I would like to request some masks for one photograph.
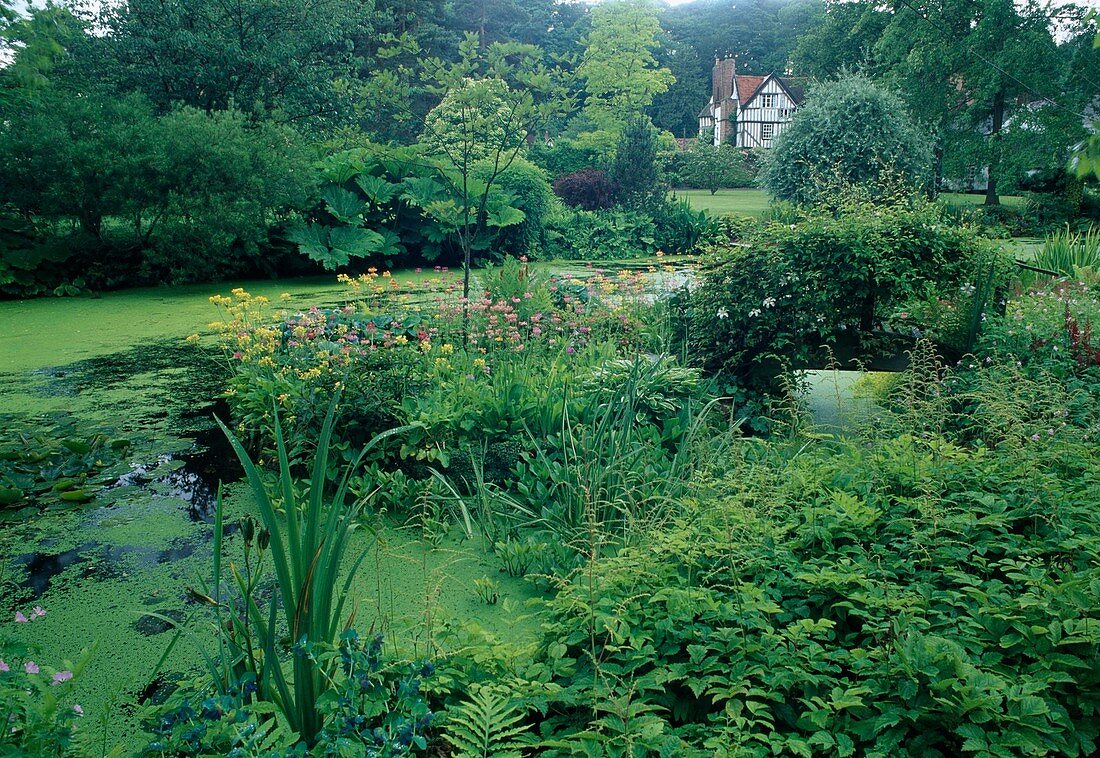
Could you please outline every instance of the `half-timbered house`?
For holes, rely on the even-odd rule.
[[[716,61],[712,74],[712,92],[710,100],[699,114],[700,137],[713,134],[713,143],[717,146],[728,144],[741,148],[771,148],[776,138],[792,120],[794,112],[803,100],[803,90],[797,79],[770,74],[765,76],[737,74],[735,62],[732,58]]]

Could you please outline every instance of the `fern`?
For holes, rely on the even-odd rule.
[[[469,699],[446,711],[447,720],[444,739],[455,748],[455,755],[464,757],[477,756],[487,758],[521,758],[523,745],[520,738],[528,731],[528,725],[523,723],[525,713],[502,688],[490,686],[482,686],[471,690]]]

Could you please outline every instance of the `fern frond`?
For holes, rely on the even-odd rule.
[[[528,731],[529,725],[524,723],[525,710],[512,700],[508,693],[500,687],[482,686],[471,689],[469,699],[454,707],[446,710],[444,739],[455,748],[455,755],[464,758],[522,758],[523,742],[519,739]]]

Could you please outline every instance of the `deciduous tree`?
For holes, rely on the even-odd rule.
[[[592,13],[592,28],[585,40],[585,51],[577,73],[585,82],[585,113],[602,128],[617,129],[631,118],[643,113],[657,95],[668,90],[675,80],[669,69],[660,67],[654,54],[661,30],[655,5],[649,0],[615,0],[596,6]]]

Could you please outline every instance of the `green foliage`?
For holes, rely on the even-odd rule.
[[[548,230],[554,258],[605,261],[632,259],[655,253],[658,248],[657,228],[650,216],[642,213],[621,210],[589,211],[563,211],[552,219]]]
[[[616,186],[618,202],[626,207],[638,209],[646,208],[662,194],[663,189],[660,184],[657,156],[657,135],[647,118],[638,117],[627,123],[623,130],[616,147],[614,160],[608,176]]]
[[[468,694],[468,699],[444,712],[444,739],[461,756],[488,758],[519,758],[523,755],[526,744],[521,739],[530,727],[523,723],[524,710],[512,700],[507,690],[497,686],[485,685],[472,687]]]
[[[603,166],[606,162],[606,155],[594,146],[576,143],[562,135],[556,139],[552,145],[537,143],[530,147],[527,156],[530,160],[544,169],[554,179],[588,169],[595,169]]]
[[[713,194],[722,188],[744,188],[753,186],[753,178],[747,169],[741,152],[730,146],[715,147],[707,144],[697,143],[691,150],[680,155],[678,170],[678,186],[696,189],[707,189]]]
[[[221,690],[250,676],[261,698],[274,703],[291,728],[310,746],[320,738],[324,718],[318,707],[332,687],[336,661],[320,659],[313,647],[331,645],[346,623],[342,615],[349,584],[365,554],[353,558],[350,568],[343,566],[350,534],[362,504],[347,504],[349,478],[374,444],[390,433],[384,433],[367,444],[339,481],[331,501],[326,503],[330,448],[338,398],[330,404],[315,451],[307,501],[301,502],[293,484],[290,462],[277,412],[275,416],[276,451],[279,463],[278,484],[270,486],[236,437],[219,422],[246,473],[263,527],[257,541],[256,569],[249,560],[250,536],[246,528],[244,573],[230,568],[242,605],[223,604],[221,564],[222,507],[219,501],[216,518],[213,590],[205,596],[218,612],[219,652],[217,660],[207,659],[214,682]],[[255,595],[266,548],[269,544],[279,597],[273,596],[265,611]],[[276,623],[281,617],[293,643],[292,674],[289,682],[275,651],[279,635]]]
[[[248,0],[230,7],[211,0],[175,0],[166,3],[138,1],[104,9],[99,23],[105,28],[108,47],[94,63],[100,75],[114,80],[121,91],[141,91],[163,113],[181,104],[207,111],[237,109],[256,121],[278,116],[321,131],[340,123],[351,113],[350,93],[332,85],[335,80],[354,76],[357,62],[352,41],[371,32],[372,4],[363,0],[322,0],[304,5],[288,0]]]
[[[131,443],[126,437],[114,437],[109,431],[93,431],[83,428],[76,419],[65,414],[28,420],[12,416],[5,417],[0,438],[0,509],[30,507],[69,507],[90,501],[103,486],[114,482],[121,473],[129,470],[125,457]]]
[[[503,156],[511,156],[520,150],[525,137],[525,124],[516,118],[523,118],[524,114],[516,111],[517,98],[501,78],[466,79],[449,89],[438,106],[427,114],[422,139],[430,154],[440,154],[457,167],[467,167],[486,160],[498,160]]]
[[[970,282],[983,243],[971,232],[948,225],[934,206],[882,208],[859,204],[837,216],[830,214],[806,215],[791,225],[771,223],[741,243],[719,251],[708,265],[692,301],[690,344],[694,355],[708,370],[725,374],[746,402],[758,401],[757,392],[776,393],[785,367],[805,362],[822,344],[834,341],[844,333],[867,333],[877,328],[903,302],[933,299]]]
[[[638,357],[591,370],[579,380],[578,402],[563,405],[556,421],[560,430],[542,438],[532,438],[533,447],[515,471],[517,496],[552,535],[550,539],[576,552],[599,551],[606,542],[616,544],[639,538],[647,528],[662,522],[676,506],[675,498],[703,460],[696,457],[705,445],[708,417],[703,388],[695,372],[678,368],[666,357],[653,362]]]
[[[495,257],[517,256],[526,255],[533,257],[540,257],[546,245],[546,225],[554,199],[554,195],[545,172],[532,163],[518,156],[505,171],[501,173],[496,181],[496,186],[501,194],[513,198],[511,205],[523,213],[523,220],[517,224],[497,227],[491,249]],[[474,168],[473,177],[485,181],[490,169],[487,164],[480,164]]]
[[[898,411],[902,429],[923,418],[920,436],[887,425],[850,440],[823,440],[818,436],[747,442],[733,449],[720,477],[700,483],[698,505],[654,533],[650,542],[581,567],[547,603],[553,620],[546,628],[545,661],[565,689],[542,728],[559,740],[572,732],[598,741],[614,734],[597,720],[609,704],[624,699],[655,720],[649,735],[669,735],[687,751],[746,754],[949,755],[961,752],[1087,754],[1095,748],[1098,587],[1094,522],[1089,513],[1094,478],[1085,427],[1072,425],[1032,443],[998,444],[995,435],[965,445],[945,432],[957,419],[968,425],[975,404],[994,403],[1005,413],[1026,414],[1041,397],[1054,400],[1062,388],[1047,382],[1026,406],[1002,403],[995,393],[1004,380],[993,375],[958,411],[947,410],[941,398],[949,386],[933,372],[920,392],[904,391],[899,397],[928,399]]]
[[[207,280],[256,268],[270,270],[274,267],[265,262],[271,231],[286,221],[291,210],[303,207],[315,179],[298,136],[291,129],[271,124],[249,127],[241,113],[230,111],[207,113],[184,107],[165,116],[156,123],[162,140],[157,166],[163,173],[157,190],[164,195],[149,197],[147,207],[135,209],[150,247],[142,265],[146,280],[179,282]]]
[[[388,266],[398,261],[409,263],[459,257],[456,235],[465,225],[465,205],[455,192],[461,181],[449,174],[453,169],[424,154],[418,147],[368,146],[338,153],[320,161],[323,182],[309,220],[292,227],[287,236],[303,253],[328,268],[338,268],[364,259],[378,261]],[[472,249],[484,256],[536,254],[542,245],[544,223],[551,204],[551,192],[543,172],[517,156],[507,168],[499,171],[486,161],[470,165],[465,185],[467,193],[484,193],[480,230],[469,238]]]
[[[1056,272],[1060,276],[1074,278],[1095,277],[1100,276],[1100,230],[1092,228],[1082,233],[1075,233],[1068,226],[1061,231],[1047,236],[1042,247],[1031,262],[1037,267]]]
[[[791,123],[778,138],[761,174],[761,181],[774,198],[808,205],[816,202],[834,186],[849,184],[862,185],[874,192],[890,192],[899,178],[915,190],[927,182],[931,156],[928,141],[908,115],[901,99],[859,74],[847,74],[835,81],[822,83],[813,89]]]
[[[145,727],[152,737],[141,756],[205,756],[209,755],[320,756],[351,754],[393,758],[424,750],[426,743],[425,731],[434,718],[420,690],[423,681],[433,673],[432,664],[392,662],[382,659],[382,635],[376,635],[367,643],[353,630],[346,630],[336,645],[317,645],[312,649],[320,657],[333,662],[334,688],[315,704],[326,723],[311,750],[277,715],[275,705],[255,698],[255,684],[248,678],[222,693],[210,687],[208,682],[188,683],[173,695],[168,704],[148,709]]]
[[[592,28],[585,41],[585,52],[576,73],[585,81],[585,113],[600,128],[618,128],[630,118],[639,116],[652,102],[655,96],[666,91],[675,80],[669,69],[658,66],[652,51],[657,47],[660,30],[656,7],[647,0],[618,0],[596,6],[592,13]]]
[[[651,209],[656,229],[656,242],[658,250],[670,255],[690,255],[699,252],[717,232],[719,221],[703,210],[695,211],[690,201],[685,198],[675,200],[666,200],[655,204]]]
[[[143,97],[88,97],[52,89],[10,114],[0,133],[0,154],[11,156],[0,169],[0,188],[18,213],[36,218],[40,233],[49,244],[34,246],[19,259],[14,251],[4,255],[26,273],[17,278],[58,285],[69,275],[95,286],[143,282],[190,281],[258,269],[262,264],[270,230],[304,202],[312,178],[296,134],[290,128],[272,125],[249,126],[240,113],[230,111],[207,113],[184,108],[157,118]]]
[[[83,714],[82,706],[72,701],[75,683],[92,655],[86,648],[76,662],[65,660],[55,669],[44,663],[42,652],[8,640],[4,627],[12,623],[6,619],[0,629],[0,716],[6,726],[0,732],[0,754],[26,756],[70,754],[76,747],[75,735],[78,721]],[[37,605],[33,610],[15,613],[15,623],[33,624],[47,612]]]

